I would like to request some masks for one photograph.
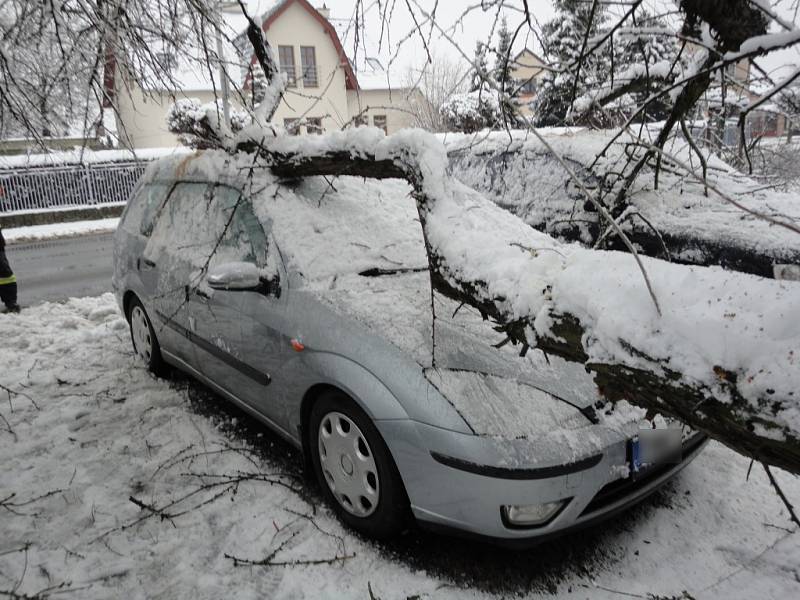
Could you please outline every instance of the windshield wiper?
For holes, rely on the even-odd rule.
[[[410,268],[404,268],[386,269],[374,267],[358,273],[360,276],[371,277],[376,277],[409,273],[424,272],[428,270],[428,267]]]

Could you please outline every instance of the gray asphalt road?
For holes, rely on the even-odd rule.
[[[19,289],[19,303],[24,307],[47,301],[55,301],[75,297],[97,295],[111,290],[112,254],[113,233],[103,234],[19,244],[7,245],[6,250],[9,261],[17,276]]]

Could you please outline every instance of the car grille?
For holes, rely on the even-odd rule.
[[[675,467],[677,465],[668,463],[650,469],[643,475],[635,480],[630,478],[613,481],[602,488],[582,511],[581,517],[591,514],[615,503],[636,492]],[[682,456],[687,457],[694,453],[706,440],[707,436],[698,434],[685,441],[682,447]]]

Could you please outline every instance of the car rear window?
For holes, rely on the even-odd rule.
[[[130,200],[121,224],[124,229],[132,233],[150,236],[156,216],[167,195],[170,186],[162,183],[147,183],[134,192]]]

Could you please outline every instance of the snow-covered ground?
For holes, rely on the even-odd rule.
[[[611,523],[521,553],[415,532],[392,544],[374,545],[345,530],[320,503],[314,487],[301,478],[299,456],[251,420],[221,405],[221,400],[185,378],[156,379],[133,360],[127,328],[111,295],[38,306],[18,315],[0,315],[0,386],[0,396],[0,596],[54,590],[64,598],[492,598],[509,594],[571,598],[670,597],[719,598],[788,598],[800,595],[800,537],[758,465],[747,478],[749,461],[714,443],[664,491]],[[800,480],[778,471],[777,476],[790,499],[800,499]],[[245,566],[230,557],[275,563],[270,566]]]
[[[110,232],[116,230],[120,218],[108,218],[104,219],[59,223],[3,229],[3,235],[7,243],[18,243],[48,239],[81,235]]]

